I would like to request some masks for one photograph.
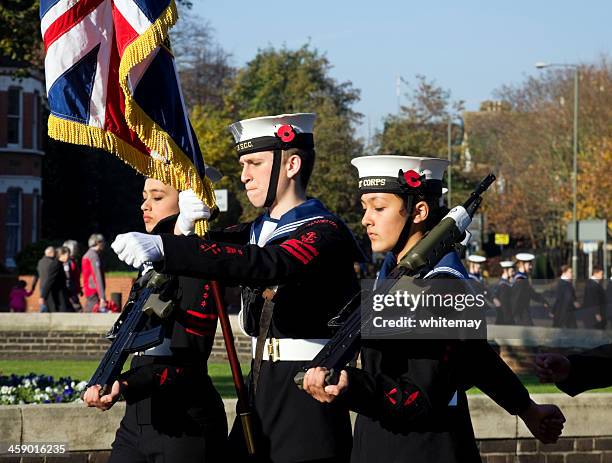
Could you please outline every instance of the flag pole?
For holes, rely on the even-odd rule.
[[[248,393],[245,384],[243,375],[235,346],[233,332],[229,318],[221,293],[219,283],[214,280],[210,282],[218,318],[220,324],[233,379],[237,397],[237,413],[240,419],[243,431],[247,451],[250,456],[254,456],[256,452],[252,415],[250,408]],[[196,226],[196,230],[202,228]]]

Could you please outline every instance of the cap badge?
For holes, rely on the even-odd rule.
[[[405,181],[408,186],[413,188],[417,188],[422,185],[421,179],[421,175],[415,171],[414,170],[410,170],[403,173],[403,177]]]
[[[290,125],[282,125],[275,134],[280,138],[282,142],[288,143],[294,140],[296,134],[295,133],[292,126]]]

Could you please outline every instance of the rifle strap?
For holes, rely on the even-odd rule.
[[[262,294],[264,301],[259,321],[259,330],[256,343],[255,354],[252,371],[253,393],[255,393],[257,389],[261,366],[263,359],[263,353],[265,344],[268,334],[272,319],[274,304],[273,299],[276,293],[277,289],[273,288],[266,288]]]

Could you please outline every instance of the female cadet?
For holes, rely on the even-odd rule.
[[[116,435],[109,463],[132,463],[153,461],[192,462],[222,462],[227,433],[226,418],[222,401],[207,373],[207,360],[211,352],[217,321],[216,312],[208,281],[178,276],[175,283],[173,300],[175,304],[173,315],[165,327],[165,338],[163,344],[135,355],[130,368],[113,386],[110,394],[99,397],[100,386],[92,386],[86,392],[84,399],[88,406],[108,410],[122,394],[127,402],[126,411]],[[195,219],[209,218],[209,212],[191,190],[182,192],[149,177],[144,183],[142,210],[146,232],[153,234],[178,232],[186,235],[193,233]],[[211,180],[220,179],[220,173],[208,167],[206,173]],[[131,291],[139,291],[136,283]]]
[[[349,407],[359,413],[355,427],[351,462],[387,461],[392,462],[479,462],[480,458],[473,433],[465,390],[475,384],[510,413],[520,416],[534,435],[544,442],[554,442],[561,432],[563,416],[556,406],[536,405],[529,397],[528,393],[514,374],[484,340],[393,340],[363,339],[361,353],[362,369],[348,367],[341,373],[338,385],[325,386],[326,370],[321,368],[309,369],[304,380],[304,389],[320,402],[331,402],[340,395]],[[351,162],[359,169],[359,187],[364,215],[362,220],[375,252],[393,251],[398,261],[439,221],[445,212],[438,206],[442,190],[442,176],[447,165],[446,160],[395,156],[369,156],[357,158]],[[425,269],[417,278],[452,278],[467,279],[468,275],[455,252],[450,252],[431,268]]]

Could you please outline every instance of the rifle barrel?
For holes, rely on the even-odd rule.
[[[493,173],[489,173],[477,186],[475,190],[471,193],[469,198],[465,202],[463,206],[466,210],[470,207],[472,203],[478,199],[489,187],[495,181],[496,177]]]

